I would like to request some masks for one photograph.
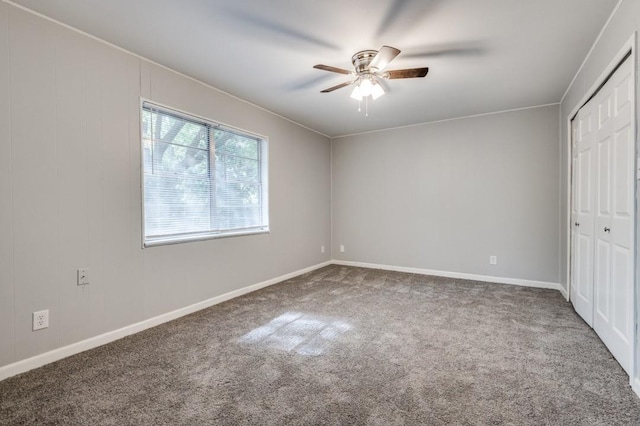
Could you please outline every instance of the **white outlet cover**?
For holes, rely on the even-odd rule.
[[[340,252],[345,252],[345,248],[344,245],[340,245]]]
[[[321,253],[325,253],[325,246],[323,246],[325,245],[321,246]]]
[[[44,310],[40,311],[33,312],[33,331],[48,328],[49,324],[49,310]]]
[[[496,265],[497,263],[497,256],[490,256],[490,264],[492,265]]]

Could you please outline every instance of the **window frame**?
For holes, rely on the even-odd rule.
[[[140,97],[139,114],[140,131],[139,135],[141,208],[141,226],[142,248],[191,242],[251,235],[270,234],[269,215],[269,187],[268,182],[269,140],[266,136],[222,123],[205,117],[168,106]],[[219,129],[258,140],[258,157],[257,161],[259,180],[262,189],[259,194],[261,202],[261,212],[263,226],[224,230],[213,230],[169,235],[149,238],[146,233],[145,186],[145,165],[143,116],[145,109],[150,109],[168,114],[187,121],[196,123],[207,127],[208,150],[208,169],[209,181],[213,184],[215,183],[215,140],[213,136],[213,131]],[[215,185],[211,186],[211,203],[215,202]],[[210,208],[210,215],[213,215],[213,204]]]

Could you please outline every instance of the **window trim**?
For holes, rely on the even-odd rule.
[[[269,158],[269,140],[267,136],[209,119],[200,115],[191,113],[140,97],[139,108],[139,138],[141,213],[141,244],[143,249],[150,247],[185,243],[243,236],[266,234],[270,234],[270,224],[268,168]],[[255,138],[260,140],[260,146],[258,164],[262,188],[260,195],[262,203],[262,218],[265,225],[225,231],[208,231],[197,233],[186,233],[155,237],[149,240],[146,234],[145,213],[145,190],[144,137],[142,114],[145,106],[177,117],[186,120],[208,126],[212,129],[220,129],[241,135]],[[209,145],[210,168],[213,152]]]

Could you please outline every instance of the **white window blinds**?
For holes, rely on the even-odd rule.
[[[143,102],[142,112],[143,173],[144,187],[144,246],[149,245],[215,237],[268,231],[266,140],[260,137],[149,103]]]

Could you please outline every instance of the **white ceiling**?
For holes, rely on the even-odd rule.
[[[15,2],[195,78],[329,136],[337,136],[471,115],[559,102],[618,0],[326,0],[320,1],[276,0],[13,0]],[[387,69],[427,66],[431,69],[425,79],[387,80],[388,94],[370,104],[368,117],[357,111],[357,101],[350,98],[350,87],[323,95],[320,90],[346,81],[348,76],[312,69],[318,63],[352,69],[350,58],[356,51],[377,48],[384,44],[399,48],[402,52]]]

